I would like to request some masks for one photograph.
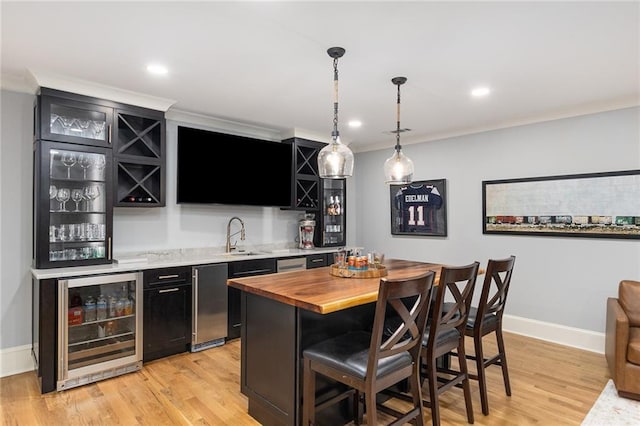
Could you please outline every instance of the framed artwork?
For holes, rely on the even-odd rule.
[[[446,183],[445,179],[416,181],[409,184],[397,185],[390,185],[391,225],[391,235],[440,236],[447,236],[446,191]]]
[[[588,237],[640,239],[640,170],[628,170],[611,172],[486,181],[482,181],[483,205],[483,234],[504,234],[550,236]]]

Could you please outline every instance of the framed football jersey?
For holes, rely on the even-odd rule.
[[[418,181],[407,184],[390,186],[391,224],[391,235],[442,236],[447,236],[446,193],[446,179]]]

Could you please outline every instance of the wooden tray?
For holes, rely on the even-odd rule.
[[[379,268],[372,268],[359,270],[351,269],[340,269],[337,264],[332,264],[330,268],[330,274],[334,276],[342,277],[347,278],[370,278],[383,277],[387,275],[387,270],[384,265],[380,265]]]

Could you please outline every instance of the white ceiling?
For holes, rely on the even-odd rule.
[[[332,129],[333,68],[326,48],[341,45],[347,52],[339,62],[339,129],[343,138],[356,152],[394,146],[396,121],[396,89],[390,78],[405,75],[409,80],[402,87],[401,127],[413,130],[402,134],[402,145],[478,131],[640,104],[640,5],[639,1],[507,2],[402,2],[398,1],[340,2],[151,2],[1,2],[2,23],[1,66],[3,87],[13,90],[34,74],[58,76],[61,81],[107,86],[169,100],[170,111],[183,111],[259,126],[286,134],[293,129],[327,139]],[[149,62],[161,62],[170,69],[168,76],[149,76],[145,69]],[[473,100],[468,92],[478,84],[492,87],[491,96]],[[363,121],[360,129],[349,129],[345,123],[353,118]]]

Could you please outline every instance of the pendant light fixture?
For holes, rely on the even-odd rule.
[[[337,67],[338,59],[344,55],[346,49],[339,47],[333,47],[326,50],[330,57],[333,58],[334,78],[334,112],[332,138],[332,142],[323,148],[318,155],[318,159],[319,177],[326,179],[340,179],[352,176],[353,172],[354,158],[352,151],[345,145],[341,143],[338,130],[338,71]]]
[[[391,184],[401,184],[410,183],[413,178],[414,166],[412,160],[410,159],[402,153],[400,142],[400,135],[401,131],[400,126],[400,86],[407,81],[407,77],[396,77],[391,80],[393,84],[397,86],[397,118],[396,141],[395,150],[392,156],[385,161],[384,166],[385,182]]]

